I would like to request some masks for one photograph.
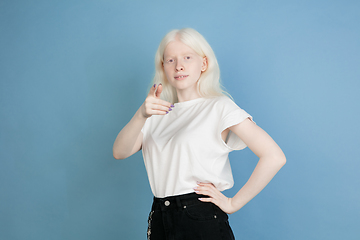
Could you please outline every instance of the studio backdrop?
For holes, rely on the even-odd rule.
[[[145,239],[152,195],[140,151],[126,160],[115,160],[112,155],[112,146],[116,136],[144,101],[154,73],[154,54],[163,36],[172,29],[190,27],[200,32],[212,46],[220,66],[222,83],[238,105],[253,116],[256,123],[270,134],[283,150],[287,158],[287,163],[264,190],[243,208],[229,217],[236,239],[272,240],[335,239],[360,239],[359,145],[360,61],[360,2],[348,0],[290,1],[281,0],[265,1],[187,1],[156,1],[92,0],[40,1],[4,0],[0,2],[0,239],[13,240],[50,240]],[[231,198],[248,179],[259,159],[248,149],[229,154],[236,186],[223,193]]]

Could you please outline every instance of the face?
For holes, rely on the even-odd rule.
[[[197,94],[197,88],[196,84],[202,72],[206,70],[207,64],[206,58],[199,56],[194,50],[178,40],[176,40],[169,43],[165,49],[164,54],[164,59],[163,66],[165,74],[169,83],[179,91],[195,91]]]

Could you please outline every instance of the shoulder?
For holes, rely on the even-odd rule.
[[[214,107],[226,110],[232,110],[239,109],[239,106],[231,99],[227,96],[219,96],[217,97],[209,98],[208,103],[209,101],[209,104],[214,106]]]
[[[210,100],[213,103],[212,108],[217,114],[217,116],[226,122],[229,120],[230,122],[235,121],[241,121],[249,117],[252,121],[252,116],[247,112],[243,109],[238,106],[232,99],[226,96],[219,96],[221,97],[216,97]]]

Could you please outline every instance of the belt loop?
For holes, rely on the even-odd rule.
[[[180,197],[176,197],[177,206],[180,208],[182,207],[180,199]]]

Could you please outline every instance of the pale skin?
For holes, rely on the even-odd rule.
[[[221,136],[224,142],[230,130],[241,138],[254,154],[260,158],[254,170],[246,184],[240,189],[234,197],[229,198],[216,189],[214,185],[210,183],[199,183],[194,187],[194,191],[199,194],[209,196],[209,198],[199,198],[204,202],[212,202],[225,212],[229,214],[236,212],[240,209],[260,192],[271,180],[286,162],[285,155],[276,143],[265,131],[255,124],[249,118],[242,122],[227,129],[222,132]],[[202,57],[189,47],[178,40],[169,43],[165,50],[163,68],[168,81],[177,91],[179,102],[192,100],[200,97],[196,87],[196,83],[200,76],[207,68],[207,61],[206,57]],[[154,115],[163,115],[170,114],[173,107],[171,103],[160,99],[162,89],[162,85],[156,86],[155,84],[150,90],[144,102],[127,125],[121,130],[116,139],[113,148],[113,154],[115,159],[123,159],[128,157],[141,150],[143,135],[141,131],[146,119]]]

